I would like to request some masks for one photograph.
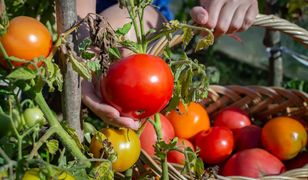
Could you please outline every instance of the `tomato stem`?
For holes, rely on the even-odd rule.
[[[157,113],[154,115],[154,119],[155,121],[153,125],[157,136],[157,142],[158,142],[162,141],[163,135],[162,137],[162,132],[161,128],[162,130],[161,124],[160,117],[159,113]],[[160,179],[164,180],[168,180],[169,179],[168,170],[167,156],[162,156],[160,160],[161,161],[162,171],[162,178]]]
[[[131,180],[133,175],[133,171],[132,168],[129,168],[129,169],[125,171],[125,180]]]
[[[80,150],[78,146],[74,140],[72,138],[63,128],[60,124],[57,119],[54,115],[50,109],[43,96],[41,92],[37,92],[35,95],[34,99],[35,101],[39,106],[47,118],[47,120],[49,123],[49,124],[51,127],[56,129],[55,132],[59,137],[61,141],[64,145],[66,148],[70,150],[73,156],[85,163],[85,164],[88,168],[91,164]]]
[[[39,140],[34,146],[30,154],[28,159],[33,159],[34,155],[36,155],[38,150],[39,150],[39,149],[43,144],[43,143],[47,141],[49,137],[53,135],[55,132],[56,134],[56,128],[52,127],[51,128],[46,131],[46,132]]]

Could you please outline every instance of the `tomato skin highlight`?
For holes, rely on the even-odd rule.
[[[149,155],[153,157],[155,153],[155,150],[153,146],[154,146],[157,141],[157,136],[155,130],[153,126],[150,122],[146,122],[146,124],[139,138],[140,138],[141,146],[144,151]],[[167,143],[169,143],[175,136],[174,129],[172,125],[168,119],[164,116],[161,114],[160,113],[160,118],[162,129],[161,127],[162,135],[162,139]],[[153,116],[152,121],[154,118]]]
[[[141,147],[139,138],[133,130],[124,128],[117,129],[105,128],[100,131],[107,137],[107,138],[110,143],[111,143],[114,150],[117,154],[117,159],[112,165],[113,170],[117,172],[122,172],[128,169],[135,164],[139,157],[141,151]],[[100,142],[93,136],[90,146],[90,152],[93,153],[94,157],[96,158],[100,158],[101,154],[101,150],[103,147],[102,143]]]
[[[206,111],[202,105],[194,102],[192,102],[188,105],[187,106],[187,112],[186,110],[183,103],[181,102],[178,106],[179,111],[173,110],[165,116],[169,119],[173,126],[175,131],[175,136],[179,137],[180,138],[189,139],[194,137],[195,135],[204,130],[208,130],[210,127],[210,122],[209,117]]]
[[[231,154],[234,148],[234,139],[232,131],[224,127],[213,127],[207,131],[203,131],[196,135],[195,140],[195,146],[200,148],[200,153],[199,155],[204,162],[208,164],[217,164],[222,162],[228,158]]]
[[[219,112],[215,118],[214,122],[214,126],[226,127],[232,130],[240,128],[251,125],[251,122],[248,114],[244,111],[239,108],[233,107],[229,107],[231,108],[226,108]]]
[[[139,119],[149,117],[162,110],[168,103],[171,98],[173,91],[173,76],[168,64],[159,57],[145,54],[135,54],[122,59],[111,65],[107,73],[106,77],[101,77],[101,93],[104,100],[109,104],[116,108],[122,114],[120,115]]]
[[[48,56],[52,47],[52,40],[51,35],[46,27],[42,23],[35,19],[30,17],[24,16],[19,16],[10,20],[8,28],[7,33],[0,37],[0,40],[8,56],[13,56],[22,59],[30,61],[41,56],[46,57]],[[15,62],[11,61],[12,65],[16,67],[23,65],[25,63],[19,62]],[[6,61],[1,56],[0,62],[4,67],[8,67]],[[40,62],[36,65],[41,66],[42,62]]]
[[[288,160],[294,157],[306,146],[307,142],[307,133],[303,125],[298,121],[289,117],[279,117],[272,119],[267,122],[262,129],[261,138],[264,148],[280,159],[283,160]]]

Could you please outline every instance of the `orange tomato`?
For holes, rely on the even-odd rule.
[[[207,112],[203,107],[202,105],[194,102],[192,102],[188,105],[187,106],[187,110],[185,107],[183,103],[179,103],[178,108],[179,111],[175,110],[173,110],[165,116],[169,119],[173,126],[175,131],[175,136],[186,139],[192,138],[194,136],[198,133],[204,130],[208,130],[210,127],[210,122],[209,117]]]
[[[301,123],[294,119],[287,117],[278,117],[273,119],[272,119],[266,123],[262,130],[261,136],[263,147],[280,159],[285,160],[291,159],[297,155],[306,145],[307,141],[307,133],[305,129]]]
[[[7,33],[0,37],[1,42],[8,55],[9,56],[13,56],[30,61],[41,56],[46,57],[49,55],[52,45],[52,40],[51,35],[46,27],[42,23],[35,19],[30,17],[23,16],[19,16],[14,18],[10,21],[8,26]],[[12,62],[12,66],[20,66],[24,64],[20,62]],[[0,63],[7,66],[5,61],[1,57]],[[43,63],[41,62],[37,64],[39,66]]]

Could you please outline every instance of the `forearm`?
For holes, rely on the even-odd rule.
[[[89,13],[96,13],[96,0],[77,0],[76,2],[76,6],[77,14],[79,18],[83,18]]]

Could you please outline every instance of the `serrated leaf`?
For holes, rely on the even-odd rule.
[[[185,49],[186,47],[189,43],[193,37],[194,33],[193,35],[193,32],[191,28],[183,28],[183,44]]]
[[[131,22],[124,24],[122,27],[116,30],[116,33],[120,35],[126,35],[130,30],[132,26],[132,22]]]
[[[17,68],[6,77],[10,79],[21,80],[27,80],[34,79],[36,76],[35,72],[32,72],[34,71],[27,69],[29,68],[20,67],[18,68]]]
[[[59,144],[58,140],[53,139],[48,141],[47,141],[46,145],[48,149],[49,153],[53,154],[57,154],[56,153],[59,149]]]
[[[78,48],[80,52],[82,52],[86,50],[87,50],[87,49],[91,44],[92,42],[90,38],[86,38],[79,44]]]
[[[91,170],[90,175],[90,176],[94,178],[92,179],[103,180],[113,180],[114,178],[114,174],[112,170],[112,166],[111,162],[110,162],[106,160],[107,161],[100,162],[100,164]]]
[[[184,98],[184,102],[187,103],[189,102],[189,99],[188,98],[190,94],[189,89],[190,91],[190,86],[192,82],[193,74],[192,69],[188,69],[186,72],[185,78],[186,76],[185,80],[182,81],[182,90],[181,95],[182,93],[182,98]]]
[[[108,49],[110,55],[118,59],[122,58],[121,57],[121,55],[119,49],[115,47],[112,47]]]
[[[73,69],[81,76],[85,79],[89,79],[87,80],[91,79],[92,75],[91,77],[91,73],[87,67],[85,63],[80,62],[76,59],[72,56],[74,55],[70,55],[70,58],[69,59],[72,64]]]
[[[175,109],[178,105],[181,99],[181,86],[179,81],[177,81],[175,87],[175,89],[173,93],[172,99],[170,100],[166,109],[168,112]]]
[[[214,40],[212,36],[205,36],[205,37],[200,39],[200,41],[199,39],[195,48],[195,52],[199,51],[203,49],[207,48],[214,43]]]

